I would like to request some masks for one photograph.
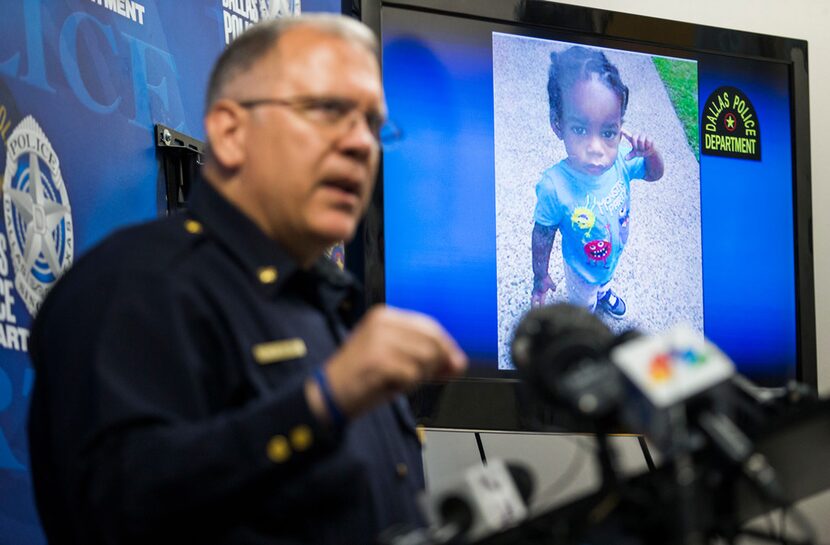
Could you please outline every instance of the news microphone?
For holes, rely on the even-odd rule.
[[[564,422],[565,427],[582,431],[613,414],[622,402],[625,394],[621,375],[608,360],[608,350],[619,341],[601,320],[585,309],[565,304],[556,304],[535,309],[526,314],[516,329],[511,348],[512,358],[526,386],[538,397],[567,416],[558,415],[558,419]]]
[[[688,326],[680,325],[664,333],[650,336],[629,331],[617,337],[595,316],[585,309],[565,304],[559,304],[535,309],[528,313],[517,328],[512,347],[514,362],[533,391],[554,406],[567,409],[579,425],[602,422],[601,431],[617,426],[646,435],[667,458],[689,453],[709,444],[727,460],[739,466],[744,474],[770,498],[779,499],[781,495],[773,470],[762,456],[754,451],[754,445],[733,420],[736,382],[741,384],[732,361],[701,334]]]
[[[746,380],[738,377],[734,364],[726,355],[700,333],[685,325],[678,325],[666,333],[639,337],[611,349],[610,358],[628,380],[631,394],[622,408],[623,420],[634,428],[645,434],[669,457],[697,450],[704,442],[709,445],[729,464],[739,467],[742,474],[761,491],[767,499],[778,505],[786,503],[775,471],[762,454],[755,451],[755,446],[749,438],[734,422],[733,405],[737,395],[737,385],[746,386]]]
[[[459,479],[441,483],[431,486],[431,494],[425,499],[428,518],[433,524],[433,543],[442,544],[474,541],[517,524],[527,517],[527,505],[533,493],[534,480],[529,470],[523,465],[496,459],[488,461],[486,465],[477,465],[464,470]]]
[[[531,310],[517,327],[512,346],[513,359],[524,380],[537,395],[554,406],[570,412],[578,429],[605,419],[604,429],[624,427],[647,435],[664,451],[673,448],[672,414],[679,407],[690,408],[695,414],[700,406],[719,405],[712,409],[717,412],[728,411],[717,395],[708,395],[714,390],[728,388],[728,380],[736,374],[733,363],[699,333],[686,326],[679,326],[666,333],[646,336],[632,330],[616,337],[598,317],[585,309],[567,304],[558,304]]]
[[[708,423],[718,414],[717,421],[731,420],[731,378],[736,374],[734,363],[700,333],[685,325],[679,325],[664,333],[636,338],[612,348],[608,357],[625,378],[626,390],[625,402],[621,408],[621,416],[624,423],[649,437],[665,454],[670,455],[677,450],[692,450],[698,441],[694,433],[694,426],[701,424],[701,416],[706,415],[702,420]],[[686,445],[678,443],[677,429],[678,425],[685,425],[691,434]]]

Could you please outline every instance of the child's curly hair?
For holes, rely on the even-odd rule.
[[[550,57],[551,61],[549,70],[548,89],[550,112],[550,123],[557,126],[562,115],[562,98],[565,91],[579,81],[590,79],[593,74],[610,89],[618,95],[621,105],[621,116],[625,114],[629,96],[629,89],[622,81],[617,67],[608,61],[604,53],[600,51],[580,46],[574,46],[560,53],[553,52]]]

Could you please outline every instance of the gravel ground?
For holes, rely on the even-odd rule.
[[[631,234],[614,276],[613,287],[629,306],[625,319],[615,320],[600,311],[600,316],[616,331],[632,328],[653,332],[664,330],[679,322],[685,322],[702,331],[703,323],[699,164],[689,146],[661,79],[655,69],[650,56],[605,50],[609,60],[617,66],[624,82],[630,88],[630,99],[624,122],[625,128],[634,133],[645,133],[653,138],[665,161],[665,175],[657,182],[633,181],[631,193]],[[515,325],[529,309],[532,278],[530,242],[535,204],[535,185],[542,172],[565,157],[564,147],[549,126],[546,84],[550,52],[568,47],[554,42],[496,34],[493,43],[494,78],[496,206],[499,355],[499,368],[513,368],[509,358],[509,345]],[[548,303],[562,301],[565,292],[560,239],[558,234],[551,254],[550,273],[559,286],[555,293],[548,295]]]

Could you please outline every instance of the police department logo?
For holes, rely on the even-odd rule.
[[[261,0],[261,6],[266,6],[267,12],[266,18],[276,18],[300,15],[301,11],[301,0],[270,0],[270,2],[263,0]]]
[[[8,139],[5,174],[3,184],[3,199],[5,223],[15,274],[15,286],[30,313],[35,314],[47,292],[61,274],[72,262],[74,246],[71,210],[57,155],[45,134],[32,116],[28,116],[17,125]]]
[[[222,0],[222,14],[225,44],[229,44],[252,25],[262,20],[293,16],[301,14],[301,0]]]
[[[744,92],[734,87],[724,86],[715,90],[705,102],[701,120],[703,129],[702,154],[761,161],[761,141],[759,120],[752,102]]]

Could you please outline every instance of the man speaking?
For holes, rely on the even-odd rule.
[[[209,151],[203,177],[193,188],[189,212],[118,232],[78,261],[47,297],[33,327],[31,354],[37,371],[29,423],[33,477],[41,519],[51,544],[163,544],[370,543],[385,527],[421,523],[414,496],[423,486],[420,445],[402,393],[426,379],[457,375],[466,367],[466,356],[434,320],[419,314],[376,306],[356,324],[351,312],[357,295],[351,278],[322,257],[326,248],[352,236],[370,198],[379,161],[379,135],[386,116],[375,37],[364,25],[341,16],[319,15],[265,22],[251,28],[224,51],[214,68],[207,95],[205,122]]]

